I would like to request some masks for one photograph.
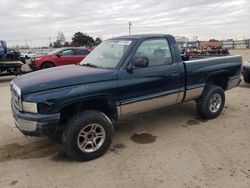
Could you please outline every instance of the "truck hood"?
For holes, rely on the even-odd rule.
[[[84,84],[109,80],[113,80],[117,78],[117,70],[113,69],[108,69],[94,68],[86,67],[78,65],[67,65],[65,66],[55,67],[26,74],[21,76],[16,77],[13,81],[21,90],[21,94],[26,94],[36,92],[53,89]]]

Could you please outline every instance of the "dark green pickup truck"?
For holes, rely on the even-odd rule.
[[[112,141],[113,131],[113,126],[112,122],[133,114],[192,100],[196,101],[197,111],[201,117],[209,119],[217,117],[223,109],[225,100],[224,91],[239,85],[242,60],[241,56],[228,56],[189,61],[183,61],[174,37],[170,35],[153,34],[149,35],[133,35],[114,38],[104,41],[79,64],[52,68],[31,73],[15,78],[11,84],[12,98],[12,109],[16,126],[23,134],[33,136],[49,136],[59,130],[63,132],[62,139],[66,153],[75,159],[81,161],[94,159],[104,154],[108,149]]]

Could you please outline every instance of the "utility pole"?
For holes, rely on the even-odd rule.
[[[27,41],[26,39],[25,41],[25,48],[27,49],[28,48]]]
[[[32,49],[32,40],[30,40],[30,49]]]
[[[52,44],[51,39],[51,37],[49,37],[49,48],[51,48],[50,44],[51,45]]]
[[[129,20],[128,25],[129,23],[129,35],[131,35],[131,28],[132,24]]]

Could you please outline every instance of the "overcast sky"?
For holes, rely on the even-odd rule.
[[[12,45],[18,43],[23,44],[25,40],[32,41],[33,45],[40,44],[48,44],[50,36],[54,40],[58,31],[63,32],[69,41],[73,34],[79,30],[94,37],[99,36],[105,39],[115,36],[124,35],[128,34],[128,21],[132,21],[132,34],[139,33],[168,33],[180,36],[186,36],[190,38],[197,36],[202,40],[212,38],[224,39],[229,38],[250,38],[250,0],[154,0],[139,0],[135,1],[131,0],[90,0],[86,1],[82,0],[42,0],[38,1],[34,0],[0,0],[0,40],[5,40]]]

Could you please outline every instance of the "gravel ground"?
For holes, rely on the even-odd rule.
[[[198,188],[208,187],[229,188],[250,188],[250,102],[249,98],[250,90],[250,84],[241,83],[239,87],[226,92],[226,103],[224,111],[217,119],[207,121],[200,119],[196,114],[194,102],[185,103],[134,116],[115,124],[115,135],[112,147],[104,156],[92,161],[81,163],[70,160],[63,151],[59,143],[53,142],[45,138],[33,138],[23,136],[14,126],[10,108],[10,98],[9,83],[13,77],[1,77],[0,82],[0,130],[1,134],[0,141],[0,187],[164,187],[179,188],[183,187]],[[250,60],[250,50],[233,50],[231,54],[240,54],[244,56],[244,60]]]

